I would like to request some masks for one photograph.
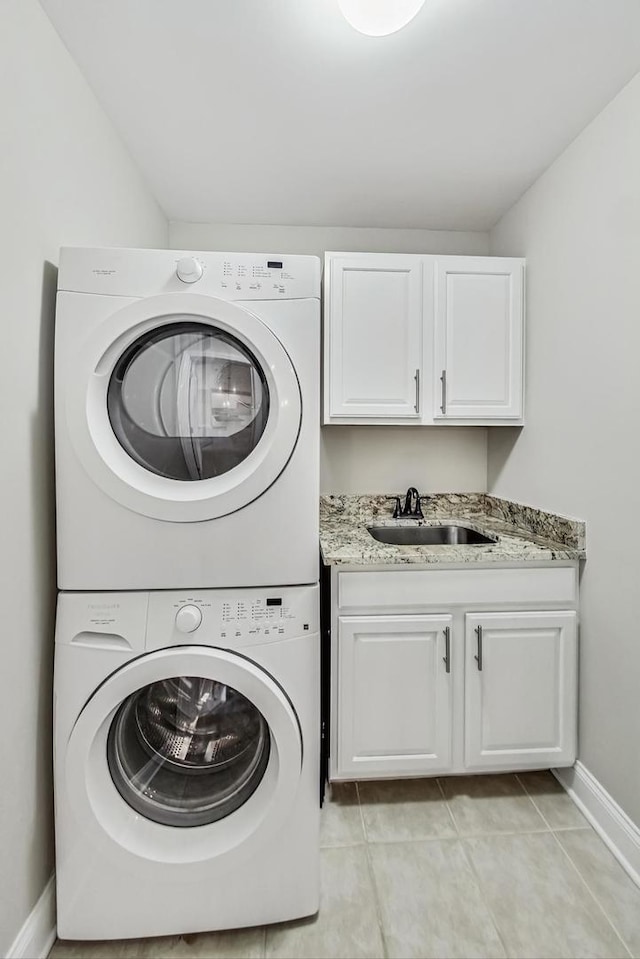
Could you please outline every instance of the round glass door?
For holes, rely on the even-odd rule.
[[[186,293],[168,293],[153,297],[144,297],[116,309],[90,332],[66,367],[63,420],[69,439],[89,478],[111,499],[144,516],[168,522],[199,522],[226,516],[244,508],[266,492],[281,475],[296,448],[302,424],[302,392],[293,362],[276,333],[258,316],[243,306],[212,297]]]
[[[269,392],[265,376],[255,357],[236,337],[215,327],[190,321],[172,323],[146,333],[131,344],[115,366],[110,379],[107,394],[108,416],[117,440],[135,462],[156,475],[180,481],[201,481],[225,474],[247,459],[262,438],[269,416]]]
[[[107,739],[107,756],[110,775],[121,797],[135,810],[147,819],[164,825],[185,827],[206,825],[228,816],[245,803],[261,782],[268,764],[271,742],[269,727],[262,714],[253,703],[234,688],[210,678],[194,676],[175,676],[152,683],[137,690],[124,700],[112,720]]]

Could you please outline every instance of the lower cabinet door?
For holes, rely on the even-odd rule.
[[[337,717],[338,743],[337,778],[378,778],[417,775],[447,770],[451,763],[451,667],[451,616],[380,615],[340,617],[337,648]]]
[[[573,764],[576,752],[577,651],[576,613],[571,611],[466,614],[465,637],[465,765],[468,770],[545,768]]]

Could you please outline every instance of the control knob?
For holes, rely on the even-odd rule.
[[[203,273],[203,268],[200,262],[196,259],[192,257],[185,257],[178,260],[176,271],[178,277],[182,282],[189,283],[194,283],[202,277]]]
[[[199,607],[191,604],[181,607],[176,614],[175,623],[177,630],[183,633],[190,633],[196,630],[200,625],[202,621],[202,613]]]

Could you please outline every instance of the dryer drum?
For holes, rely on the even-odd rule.
[[[200,677],[182,676],[153,683],[135,692],[120,705],[110,726],[107,742],[107,762],[114,785],[127,804],[148,819],[169,826],[196,826],[214,822],[227,816],[246,802],[262,781],[270,757],[271,737],[268,725],[261,713],[249,700],[230,686]]]
[[[230,471],[250,456],[262,437],[269,417],[270,399],[265,375],[257,359],[241,341],[217,328],[183,319],[142,335],[128,348],[118,362],[111,376],[107,393],[107,409],[112,428],[119,443],[136,463],[155,474],[180,481],[198,481],[215,477]]]

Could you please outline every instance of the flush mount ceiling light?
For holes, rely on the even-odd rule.
[[[424,5],[425,0],[337,0],[339,8],[347,21],[358,31],[369,36],[385,36],[398,31],[413,19]]]

